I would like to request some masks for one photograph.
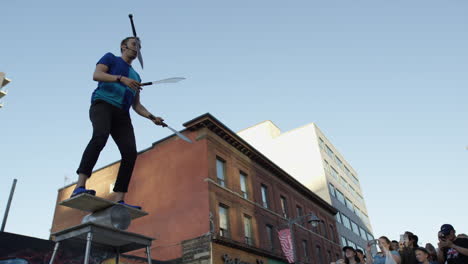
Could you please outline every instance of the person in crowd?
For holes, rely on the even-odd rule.
[[[403,240],[404,244],[403,248],[400,248],[399,252],[401,256],[401,264],[418,264],[418,262],[415,255],[414,249],[418,247],[418,237],[411,232],[407,231],[404,234],[404,236]]]
[[[397,264],[400,264],[401,262],[400,254],[396,251],[393,248],[390,240],[385,236],[381,236],[377,241],[378,241],[378,246],[381,250],[381,254],[377,254],[372,257],[371,258],[372,254],[371,249],[372,244],[373,243],[369,242],[366,249],[366,253],[368,257],[366,259],[366,264],[385,264],[387,259],[391,260],[387,262],[393,262]]]
[[[414,249],[416,258],[419,263],[422,264],[430,264],[434,263],[429,260],[430,256],[429,252],[425,249],[427,248],[419,247]]]
[[[460,237],[456,237],[456,232],[453,226],[449,224],[445,224],[441,226],[438,236],[439,241],[438,246],[440,251],[438,257],[439,263],[456,264],[464,264],[468,263],[468,238]]]
[[[359,259],[359,263],[363,264],[366,263],[365,258],[366,260],[366,256],[365,256],[363,251],[360,249],[356,249],[356,253]]]
[[[391,243],[392,243],[392,247],[394,250],[398,250],[400,246],[399,247],[399,242],[395,240],[392,240]]]
[[[434,246],[430,243],[427,243],[425,246],[425,247],[428,252],[429,256],[429,260],[430,262],[435,264],[438,263],[437,251]]]
[[[330,263],[333,264],[365,264],[359,261],[361,260],[358,258],[356,250],[354,248],[349,246],[345,246],[344,248],[343,246],[344,259],[340,259],[335,262]]]

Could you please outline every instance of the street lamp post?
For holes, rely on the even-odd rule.
[[[304,221],[304,219],[308,218],[306,222],[311,223],[314,228],[317,227],[320,222],[323,222],[323,220],[319,219],[315,214],[311,213],[308,214],[303,216],[300,216],[294,219],[288,219],[288,227],[290,231],[291,236],[291,240],[294,263],[298,263],[297,261],[297,257],[295,245],[295,241],[293,227],[294,224]]]
[[[4,97],[7,93],[6,91],[2,90],[2,88],[8,84],[11,80],[5,77],[5,73],[1,72],[0,73],[0,98]],[[3,104],[0,103],[0,108],[2,108]]]

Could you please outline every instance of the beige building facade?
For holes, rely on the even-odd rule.
[[[372,228],[367,211],[362,190],[357,173],[314,123],[309,124],[283,133],[272,121],[265,121],[243,130],[237,134],[261,152],[304,185],[339,211],[336,216],[337,228],[340,238],[340,242],[343,246],[348,245],[361,249],[365,249],[368,240],[373,239]]]

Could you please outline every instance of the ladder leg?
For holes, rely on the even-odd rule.
[[[89,264],[89,260],[91,248],[91,244],[92,238],[93,236],[91,230],[89,233],[88,231],[87,237],[86,248],[85,255],[84,264]]]
[[[54,260],[59,247],[60,242],[56,242],[54,248],[53,253],[49,262],[49,264],[53,264],[53,262]]]
[[[120,252],[118,248],[116,250],[116,258],[115,258],[116,260],[115,264],[119,264],[120,258]]]
[[[148,264],[152,264],[151,251],[150,245],[149,244],[146,248],[146,251],[148,260]]]

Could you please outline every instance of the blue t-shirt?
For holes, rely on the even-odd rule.
[[[385,264],[386,256],[384,255],[374,255],[373,259],[373,263],[376,264]],[[400,255],[397,251],[391,250],[393,251],[390,251],[392,255],[400,256]]]
[[[91,98],[91,102],[94,102],[96,100],[103,100],[115,106],[128,111],[133,104],[136,93],[137,92],[121,83],[115,82],[98,82],[98,87],[94,91]],[[141,82],[141,79],[137,72],[126,62],[120,57],[117,57],[109,52],[104,55],[97,63],[106,65],[109,69],[107,73],[113,75],[121,75],[130,78],[139,82]]]

